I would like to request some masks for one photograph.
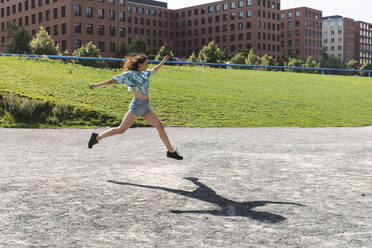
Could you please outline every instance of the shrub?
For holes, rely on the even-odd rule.
[[[17,122],[41,122],[39,123],[45,122],[51,113],[54,106],[49,102],[44,102],[40,100],[36,99],[23,98],[13,93],[4,94],[2,102],[3,108],[10,113],[14,117]]]
[[[313,68],[320,68],[320,63],[317,63],[314,59],[313,60],[311,56],[309,56],[306,61],[304,65],[303,65],[304,67]],[[318,71],[310,70],[306,70],[307,73],[315,73]]]
[[[231,59],[230,63],[233,64],[245,64],[245,61],[246,59],[242,53],[238,53]],[[242,67],[233,67],[239,69],[244,68]]]
[[[221,52],[219,48],[215,42],[213,41],[211,41],[207,46],[203,47],[199,54],[199,61],[205,63],[218,63],[221,57]]]
[[[141,39],[137,37],[136,37],[134,41],[129,48],[129,54],[138,53],[139,53],[143,54],[148,55],[150,54],[148,45],[147,44],[143,38]]]
[[[198,62],[198,58],[195,54],[195,52],[193,52],[188,59],[187,62]],[[189,66],[193,66],[195,65],[189,64]]]
[[[128,53],[128,49],[125,43],[123,42],[122,42],[118,49],[116,49],[114,56],[114,58],[118,58],[122,59],[126,57]],[[123,67],[123,62],[115,61],[109,61],[108,63],[109,67],[114,68],[119,68]]]
[[[46,30],[41,26],[38,33],[36,35],[31,41],[30,44],[31,51],[33,54],[46,55],[58,55],[59,51],[59,49],[58,45],[55,45],[55,43]]]
[[[246,59],[245,63],[249,65],[260,65],[261,61],[260,57],[256,55],[255,54],[254,49],[251,49],[249,52],[249,53]]]
[[[273,56],[269,56],[266,54],[262,57],[261,58],[261,65],[266,66],[276,66],[277,64],[277,62]],[[269,68],[264,68],[264,70],[268,70],[269,71],[273,69]]]
[[[7,32],[7,36],[8,40],[5,44],[5,52],[10,53],[16,53],[21,54],[26,53],[30,53],[30,45],[31,37],[27,30],[23,27],[19,27],[14,24],[10,21],[8,24]]]
[[[372,64],[368,64],[366,63],[362,65],[361,70],[372,70]],[[368,72],[360,72],[360,75],[363,76],[368,76]],[[371,73],[372,75],[372,72]]]
[[[295,58],[289,58],[289,60],[286,66],[291,67],[303,67],[303,61],[299,59]],[[296,72],[300,72],[304,70],[299,69],[286,69],[289,70]]]
[[[88,42],[86,45],[82,45],[79,49],[77,49],[73,52],[73,56],[84,57],[100,57],[99,53],[100,51],[92,42]],[[104,66],[104,62],[100,60],[76,60],[75,64],[80,64],[86,66],[98,67],[102,67]]]
[[[171,46],[167,45],[165,45],[160,48],[162,49],[160,49],[158,54],[155,58],[155,60],[162,60],[165,56],[169,56],[169,61],[175,60],[173,59],[174,55],[175,54],[173,54]]]

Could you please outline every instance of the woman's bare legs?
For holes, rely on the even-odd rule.
[[[119,127],[112,128],[104,132],[97,137],[97,141],[99,141],[103,139],[104,138],[118,134],[121,134],[128,130],[135,122],[138,117],[136,115],[129,111],[125,116],[122,121]]]
[[[168,137],[165,131],[164,127],[161,122],[157,115],[152,110],[145,115],[143,117],[148,123],[156,128],[159,133],[159,135],[164,144],[167,148],[169,152],[173,152],[175,151],[171,145],[169,141]]]

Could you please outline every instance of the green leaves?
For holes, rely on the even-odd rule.
[[[45,55],[58,55],[59,51],[59,49],[58,45],[56,46],[54,41],[50,36],[46,30],[41,26],[38,33],[36,35],[32,40],[30,43],[30,46],[32,54]]]

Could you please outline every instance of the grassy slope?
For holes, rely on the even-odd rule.
[[[165,125],[182,126],[299,126],[307,127],[324,126],[363,126],[372,124],[372,78],[319,75],[298,73],[233,70],[191,67],[165,66],[152,78],[150,92],[152,108],[159,116]],[[91,109],[121,118],[126,111],[128,105],[132,98],[126,87],[121,85],[95,89],[94,91],[88,89],[89,84],[103,81],[121,72],[117,71],[96,69],[69,64],[23,61],[16,58],[10,58],[0,57],[0,91],[10,91],[31,97],[52,101],[61,104],[73,105],[86,109]]]

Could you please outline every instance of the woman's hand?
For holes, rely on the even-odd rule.
[[[95,84],[92,84],[88,87],[92,90],[97,87]]]
[[[166,63],[166,62],[170,57],[168,55],[164,57],[162,61],[162,64]]]

